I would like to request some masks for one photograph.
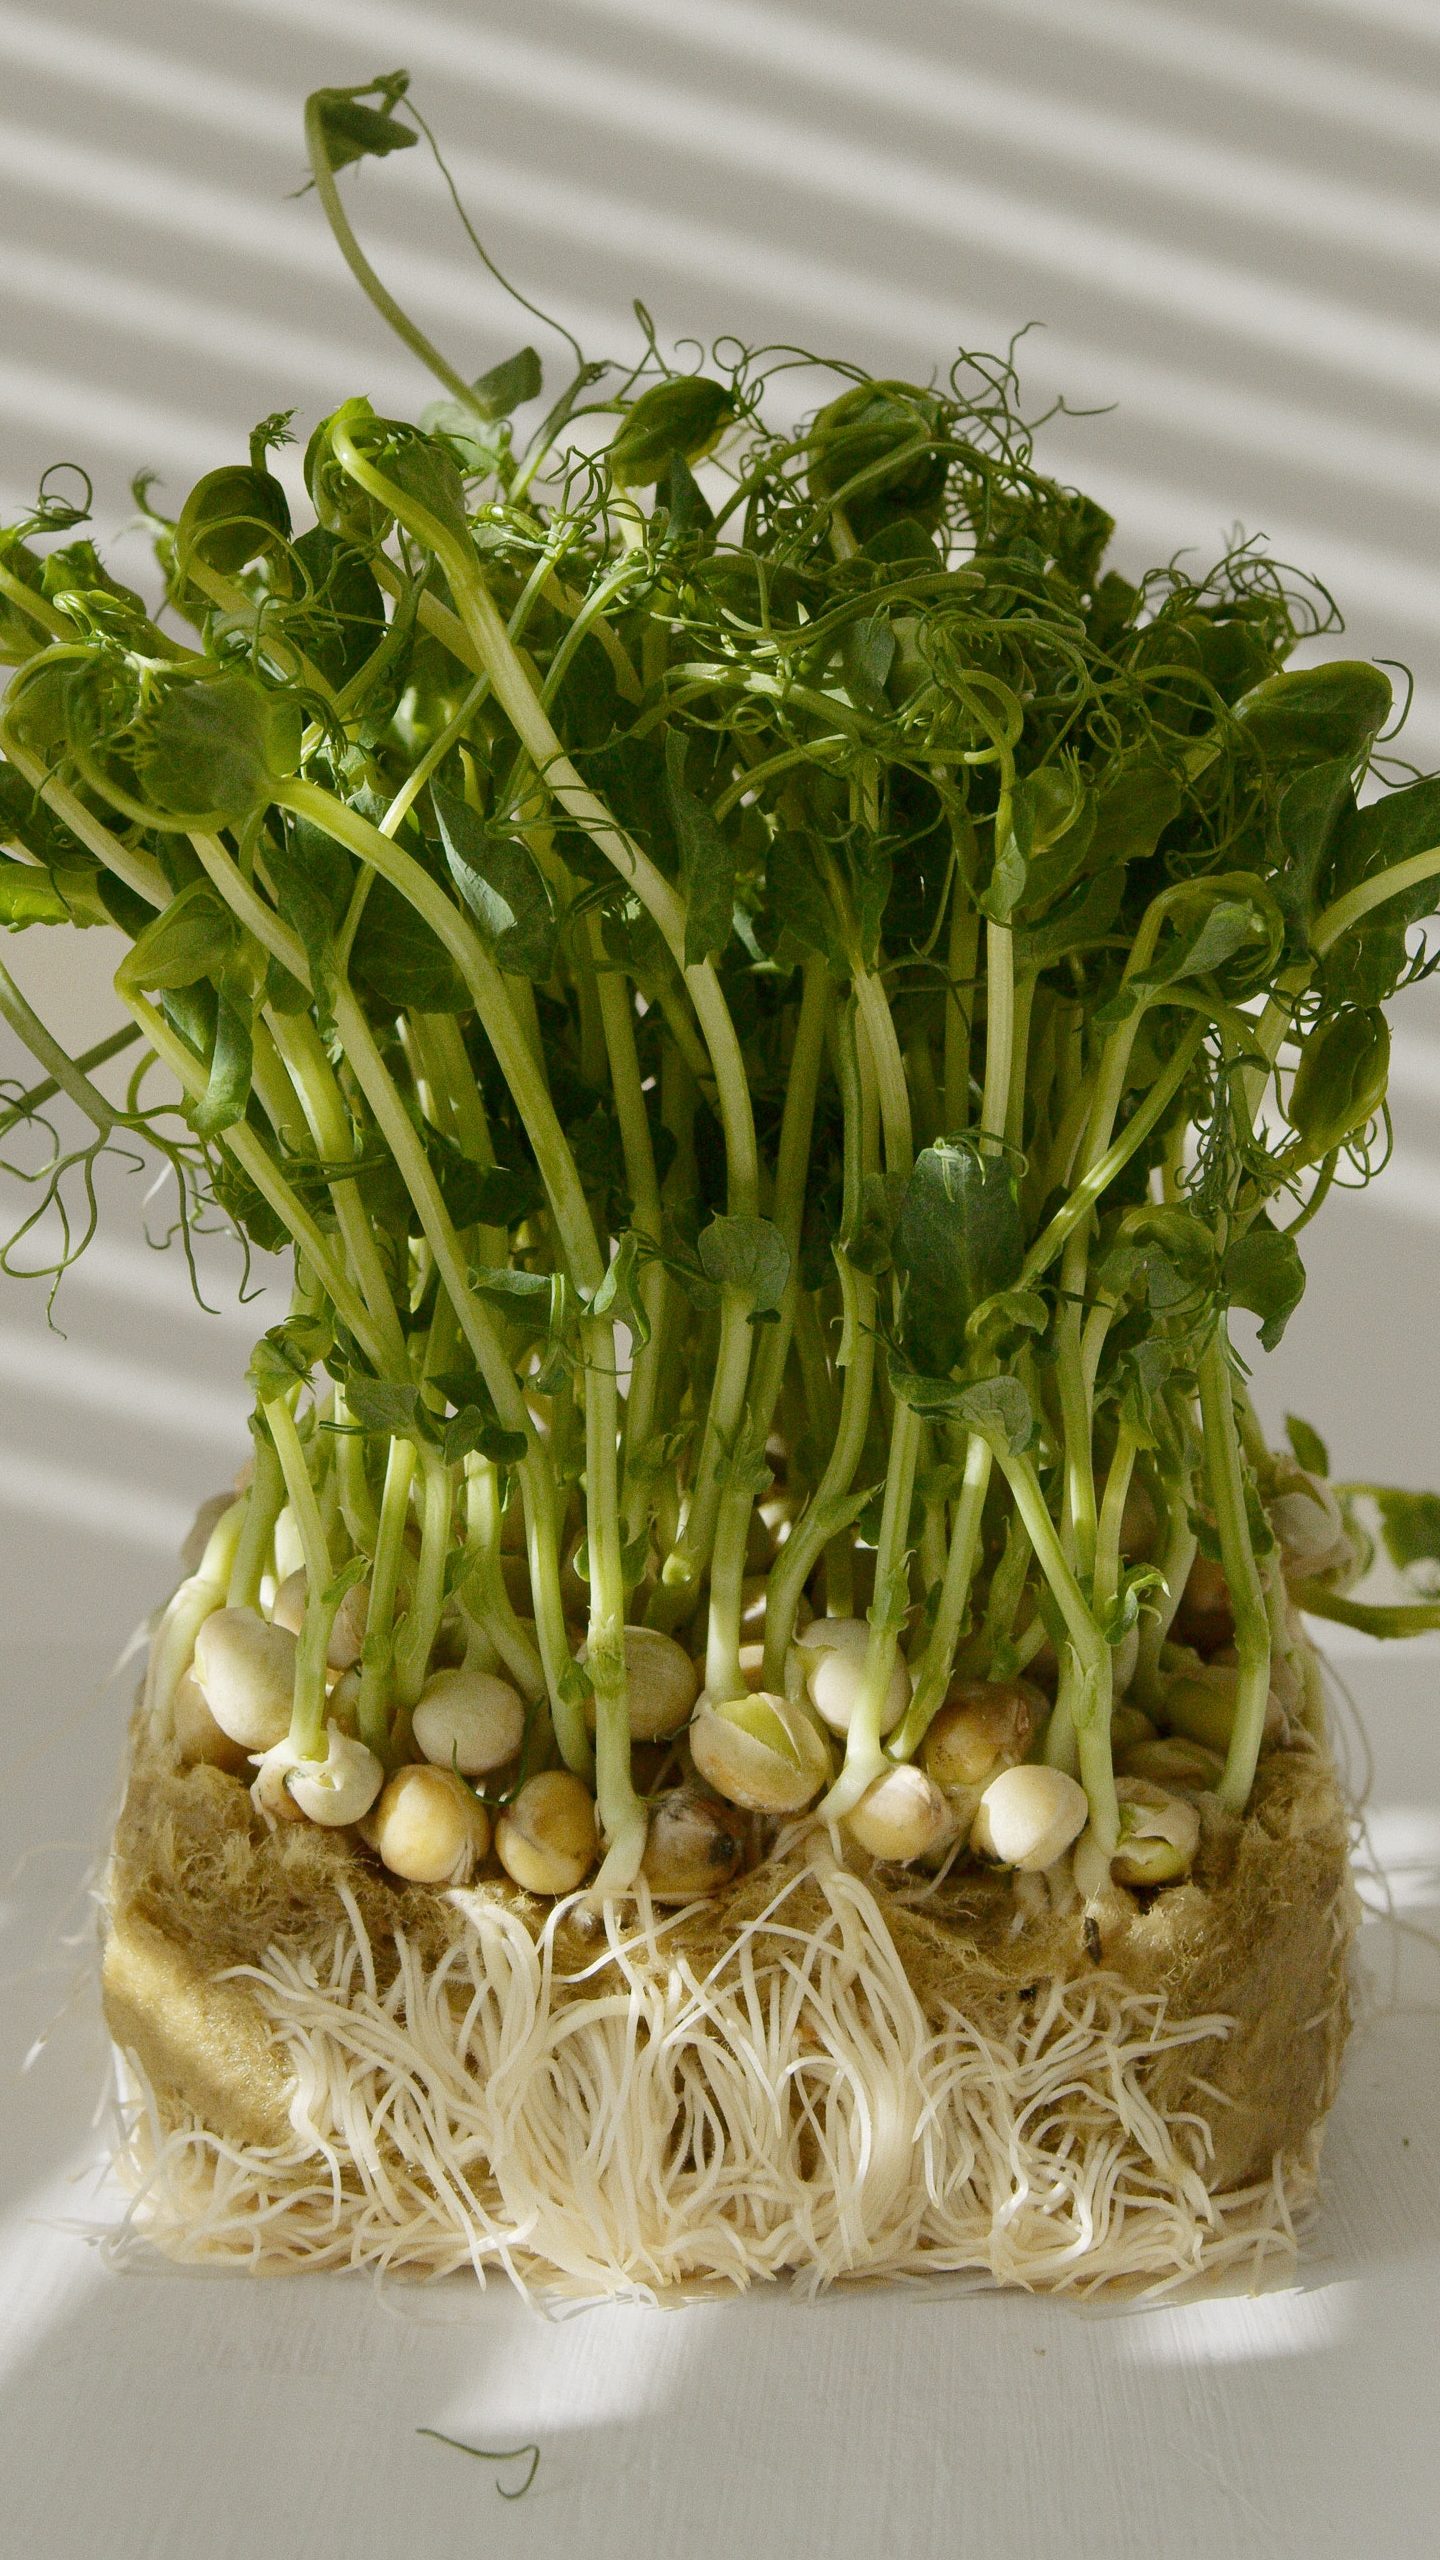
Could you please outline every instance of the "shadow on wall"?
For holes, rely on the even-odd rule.
[[[679,14],[664,0],[540,0],[520,18],[494,1],[133,0],[121,33],[106,0],[11,0],[0,12],[0,208],[6,220],[0,410],[11,422],[5,480],[18,498],[58,453],[95,470],[105,519],[122,517],[128,471],[145,462],[173,480],[221,459],[257,415],[295,402],[306,419],[362,384],[383,404],[414,409],[424,388],[347,282],[312,200],[296,200],[303,91],[405,59],[442,126],[463,191],[505,265],[595,347],[630,343],[629,298],[641,290],[665,330],[813,339],[885,368],[927,372],[959,343],[1002,346],[1021,321],[1043,322],[1025,368],[1036,401],[1119,402],[1114,417],[1055,425],[1049,450],[1118,512],[1125,558],[1219,548],[1237,520],[1328,580],[1348,603],[1356,647],[1410,657],[1420,680],[1414,751],[1440,745],[1440,338],[1433,313],[1440,22],[1419,0],[1308,0],[1257,14],[1229,0],[1158,13],[1143,0],[913,0],[883,35],[858,0],[716,0]],[[506,349],[509,326],[416,153],[354,182],[381,265],[472,372]]]

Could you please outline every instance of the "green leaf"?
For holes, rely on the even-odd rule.
[[[227,579],[235,577],[249,562],[278,550],[290,530],[290,511],[283,487],[268,471],[240,466],[226,466],[204,475],[187,497],[175,529],[174,548],[177,576],[183,579],[190,562],[198,560]]]
[[[1282,862],[1273,886],[1283,913],[1298,933],[1302,950],[1308,944],[1308,928],[1319,902],[1319,887],[1332,849],[1354,813],[1351,760],[1340,756],[1300,772],[1283,793],[1274,823]]]
[[[1382,1488],[1376,1494],[1383,1543],[1390,1560],[1400,1570],[1407,1573],[1418,1567],[1440,1567],[1440,1495],[1430,1492],[1411,1493],[1397,1488]]]
[[[543,1188],[533,1170],[478,1165],[439,1132],[427,1126],[424,1134],[427,1155],[437,1180],[448,1215],[459,1230],[474,1226],[510,1228],[532,1215],[543,1203]]]
[[[926,526],[936,523],[948,471],[947,457],[928,448],[944,432],[941,405],[936,393],[896,381],[866,381],[855,384],[819,411],[810,429],[807,451],[807,482],[812,495],[823,502],[838,499],[845,505],[858,538],[868,540],[881,522],[898,514]]]
[[[1006,1289],[995,1293],[973,1309],[966,1323],[966,1338],[969,1345],[982,1347],[993,1356],[1009,1337],[1043,1333],[1049,1320],[1049,1310],[1043,1297],[1034,1290]]]
[[[725,1288],[735,1290],[747,1301],[750,1322],[763,1321],[778,1314],[790,1273],[790,1254],[780,1231],[770,1220],[739,1216],[715,1216],[701,1232],[696,1243],[703,1278],[716,1293]]]
[[[1119,1589],[1100,1613],[1098,1621],[1101,1632],[1110,1648],[1117,1647],[1138,1623],[1142,1602],[1147,1592],[1166,1589],[1164,1574],[1152,1565],[1140,1565],[1129,1569],[1123,1575]]]
[[[1268,763],[1317,762],[1342,756],[1352,763],[1368,750],[1389,716],[1393,692],[1387,675],[1367,662],[1337,660],[1318,667],[1285,671],[1269,677],[1245,694],[1235,706],[1235,718]]]
[[[941,1140],[920,1152],[908,1182],[893,1239],[893,1261],[902,1281],[900,1341],[917,1370],[936,1377],[946,1374],[966,1357],[966,1325],[973,1311],[1013,1283],[1023,1262],[1024,1239],[1014,1168],[1006,1157],[981,1151],[972,1140]]]
[[[657,488],[657,503],[663,503],[668,519],[661,548],[667,551],[705,533],[714,522],[714,513],[683,456],[672,452]]]
[[[651,485],[659,481],[673,454],[692,464],[710,450],[735,412],[732,392],[710,379],[698,377],[680,377],[654,384],[633,403],[609,449],[608,460],[613,481],[620,488]]]
[[[471,1011],[471,998],[450,955],[401,892],[388,882],[377,878],[370,889],[352,947],[350,972],[388,1012],[406,1009],[456,1014]]]
[[[0,865],[0,922],[7,930],[18,931],[35,924],[47,925],[73,922],[70,907],[44,871],[7,860]]]
[[[415,1384],[379,1380],[353,1369],[346,1381],[345,1393],[348,1409],[356,1425],[365,1433],[413,1439],[429,1437],[419,1388]]]
[[[1028,863],[1022,847],[1012,829],[1006,831],[997,847],[990,873],[976,900],[980,910],[992,923],[1007,924],[1013,918],[1025,895],[1028,875]]]
[[[841,664],[846,688],[856,708],[879,719],[886,718],[890,710],[885,688],[896,654],[896,638],[887,621],[879,613],[846,627],[841,645]]]
[[[1151,856],[1161,835],[1179,811],[1181,794],[1174,777],[1165,768],[1140,760],[1116,772],[1099,792],[1089,858],[1095,868],[1121,867]]]
[[[308,1381],[316,1363],[324,1359],[331,1345],[331,1328],[322,1317],[294,1316],[266,1331],[255,1347],[245,1376],[257,1402],[272,1402]]]
[[[543,1337],[550,1348],[545,1370],[550,1371],[552,1360],[564,1352],[572,1336],[573,1297],[564,1275],[498,1267],[480,1269],[473,1274],[472,1285],[479,1296],[498,1306],[526,1343]],[[551,1386],[537,1378],[534,1383],[540,1392],[552,1392]]]
[[[1336,832],[1333,876],[1327,884],[1327,895],[1332,897],[1416,855],[1440,845],[1440,777],[1429,777],[1395,790],[1344,817]],[[1429,919],[1440,901],[1440,884],[1432,878],[1388,901],[1361,925],[1361,937],[1378,928],[1390,941],[1403,940],[1403,928]],[[1340,956],[1354,936],[1347,936],[1331,960]]]
[[[1389,1077],[1390,1037],[1387,1019],[1377,1007],[1342,1012],[1318,1023],[1305,1040],[1291,1090],[1287,1115],[1300,1140],[1318,1161],[1371,1121],[1383,1104]]]
[[[905,1199],[906,1176],[873,1173],[862,1176],[854,1225],[841,1239],[843,1251],[857,1270],[877,1279],[892,1267],[894,1230]]]
[[[589,1311],[594,1316],[612,1318],[628,1327],[636,1347],[642,1347],[650,1338],[650,1322],[639,1291],[640,1239],[632,1230],[620,1239],[603,1279],[589,1301]]]
[[[804,948],[818,953],[839,971],[845,964],[839,924],[812,851],[803,838],[783,831],[770,844],[767,855],[767,887],[769,902],[777,923]]]
[[[1310,1473],[1323,1479],[1328,1477],[1330,1470],[1329,1454],[1326,1444],[1316,1429],[1298,1415],[1286,1414],[1285,1426],[1289,1444],[1298,1463]],[[1440,1532],[1440,1502],[1437,1502],[1437,1532]]]
[[[296,934],[304,947],[324,1024],[329,1018],[329,992],[334,976],[334,943],[346,915],[355,882],[352,858],[321,829],[286,812],[279,827],[264,838],[263,861],[272,884],[277,912]]]
[[[382,465],[386,478],[468,548],[470,537],[464,486],[455,458],[442,441],[407,430],[405,440],[385,455]]]
[[[1267,1351],[1275,1349],[1305,1288],[1305,1273],[1298,1250],[1292,1238],[1263,1219],[1229,1247],[1222,1262],[1221,1283],[1230,1304],[1244,1308],[1261,1319],[1260,1342]]]
[[[1068,759],[1038,769],[1017,784],[1012,803],[1012,832],[1025,857],[1024,903],[1029,910],[1042,909],[1069,887],[1089,861],[1096,820],[1096,802],[1085,790],[1077,767]]]
[[[363,554],[327,527],[316,524],[291,542],[290,554],[311,589],[295,617],[307,656],[328,682],[339,688],[356,675],[384,638],[387,628],[380,589]]]
[[[1193,977],[1213,974],[1240,951],[1265,946],[1268,939],[1268,921],[1258,899],[1224,896],[1214,899],[1202,913],[1169,940],[1139,983],[1158,988]]]
[[[1038,925],[1022,923],[1016,927],[1016,961],[1028,968],[1042,971],[1070,953],[1078,953],[1106,940],[1115,928],[1124,899],[1125,879],[1119,866],[1102,870],[1073,887]]]
[[[676,774],[667,773],[664,786],[666,806],[679,852],[681,879],[686,901],[684,963],[689,968],[720,955],[731,937],[734,912],[736,849],[715,820],[710,808]]]
[[[525,1457],[528,1443],[524,1434],[507,1430],[500,1422],[487,1389],[484,1403],[468,1401],[440,1427],[440,1449],[446,1465],[456,1465],[468,1454],[479,1453],[497,1465],[516,1464]]]
[[[1027,1450],[1035,1434],[1035,1419],[1027,1392],[1018,1379],[1003,1376],[969,1385],[958,1395],[953,1410],[956,1419],[1017,1456]]]
[[[527,846],[521,840],[479,818],[461,797],[433,783],[431,795],[451,876],[500,969],[541,982],[553,975],[558,927],[551,891]]]
[[[193,1129],[202,1137],[216,1136],[242,1118],[249,1097],[253,1074],[254,995],[246,971],[231,967],[222,978],[209,1076],[205,1094],[187,1104],[187,1115]]]
[[[880,965],[883,921],[893,886],[893,864],[883,844],[877,838],[860,835],[853,839],[850,848],[851,884],[861,962],[872,970]]]
[[[363,97],[343,90],[324,89],[314,93],[308,104],[315,109],[328,166],[336,172],[366,157],[384,157],[397,150],[412,147],[419,139],[417,130],[386,111],[363,103]],[[408,85],[408,74],[399,72],[367,85],[386,99],[386,108],[402,98]]]
[[[301,729],[300,707],[285,695],[271,692],[244,674],[231,673],[172,683],[147,729],[137,764],[142,783],[155,802],[168,811],[203,818],[217,816],[237,825],[271,800],[275,783],[295,772],[299,761]]]
[[[541,360],[534,348],[527,345],[489,369],[475,380],[473,387],[474,398],[483,417],[491,422],[509,418],[518,407],[540,396],[543,384]]]
[[[236,920],[208,884],[199,882],[184,891],[145,926],[116,973],[122,989],[151,991],[184,988],[224,972],[233,955],[240,935]]]

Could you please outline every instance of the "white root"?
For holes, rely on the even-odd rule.
[[[289,2137],[269,2150],[222,2140],[193,2123],[163,2135],[142,2089],[131,2111],[126,2166],[137,2195],[118,2248],[152,2239],[174,2257],[280,2270],[356,2266],[440,2275],[464,2268],[588,2297],[696,2282],[735,2290],[792,2268],[811,2293],[844,2278],[954,2273],[1033,2288],[1090,2288],[1124,2278],[1163,2291],[1189,2278],[1290,2260],[1296,2213],[1313,2195],[1315,2145],[1248,2189],[1214,2198],[1205,2187],[1207,2129],[1197,2117],[1166,2121],[1147,2092],[1164,2057],[1225,2038],[1234,2022],[1221,2015],[1170,2019],[1162,1996],[1138,1992],[1104,1969],[1046,1984],[1009,2031],[990,2033],[952,2007],[935,2024],[920,2009],[874,1894],[816,1850],[820,1912],[788,1907],[804,1875],[794,1873],[703,1973],[642,1904],[607,1909],[597,1991],[559,1976],[553,1922],[538,1934],[480,1889],[452,1897],[464,1927],[433,1966],[401,1929],[382,1969],[356,1909],[308,1955],[279,1952],[238,1973],[294,2074]]]

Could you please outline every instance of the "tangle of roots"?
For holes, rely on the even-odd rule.
[[[1035,2288],[1092,2287],[1120,2279],[1158,2287],[1294,2254],[1294,2214],[1313,2194],[1315,2145],[1244,2190],[1212,2197],[1204,2177],[1210,2130],[1198,2114],[1164,2115],[1146,2090],[1160,2060],[1230,2032],[1226,2016],[1168,2017],[1165,1999],[1103,1969],[1037,1984],[1000,2029],[948,2008],[937,2024],[921,2007],[867,1882],[816,1850],[717,1958],[696,1965],[647,1904],[607,1908],[603,1949],[581,1973],[558,1970],[555,1917],[537,1934],[491,1898],[455,1893],[466,1926],[446,1953],[431,1958],[400,1930],[387,1986],[354,1897],[327,1948],[236,1968],[295,2077],[288,2139],[267,2149],[230,2142],[194,2123],[166,2132],[141,2086],[129,2106],[123,2161],[134,2195],[118,2245],[150,2238],[173,2257],[281,2270],[357,2266],[427,2275],[497,2267],[519,2283],[575,2294],[652,2293],[682,2284],[736,2289],[790,2269],[811,2292],[846,2277],[947,2273]],[[824,1918],[800,1928],[786,1906],[802,1883],[818,1887]]]

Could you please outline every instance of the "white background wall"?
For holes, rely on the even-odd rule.
[[[994,348],[1026,321],[1025,378],[1034,403],[1115,404],[1111,414],[1055,422],[1041,455],[1094,490],[1121,520],[1117,558],[1136,569],[1187,544],[1211,556],[1239,525],[1328,581],[1347,609],[1350,648],[1414,667],[1413,757],[1440,762],[1440,8],[1425,0],[912,0],[885,11],[843,0],[305,0],[0,0],[0,489],[18,503],[56,459],[84,464],[106,529],[124,524],[130,473],[153,468],[169,492],[242,449],[256,417],[295,404],[303,426],[353,390],[413,415],[431,388],[353,290],[300,175],[304,91],[408,63],[478,224],[506,269],[600,351],[627,343],[630,297],[643,296],[664,333],[794,339],[922,376],[961,343]],[[15,1636],[45,1634],[84,1554],[82,1650],[97,1655],[163,1581],[174,1526],[241,1448],[239,1376],[256,1315],[189,1312],[177,1260],[145,1256],[137,1179],[113,1199],[108,1241],[60,1295],[64,1345],[45,1332],[43,1289],[0,1282],[0,1584]],[[1440,1229],[1440,1005],[1426,988],[1400,1007],[1395,1070],[1396,1163],[1364,1200],[1335,1199],[1309,1237],[1310,1293],[1261,1389],[1269,1413],[1291,1404],[1323,1424],[1346,1471],[1440,1478],[1432,1271]],[[345,181],[380,267],[466,370],[479,370],[529,333],[477,267],[419,150]],[[28,936],[3,954],[40,1005],[78,1044],[112,1019],[105,940]]]

